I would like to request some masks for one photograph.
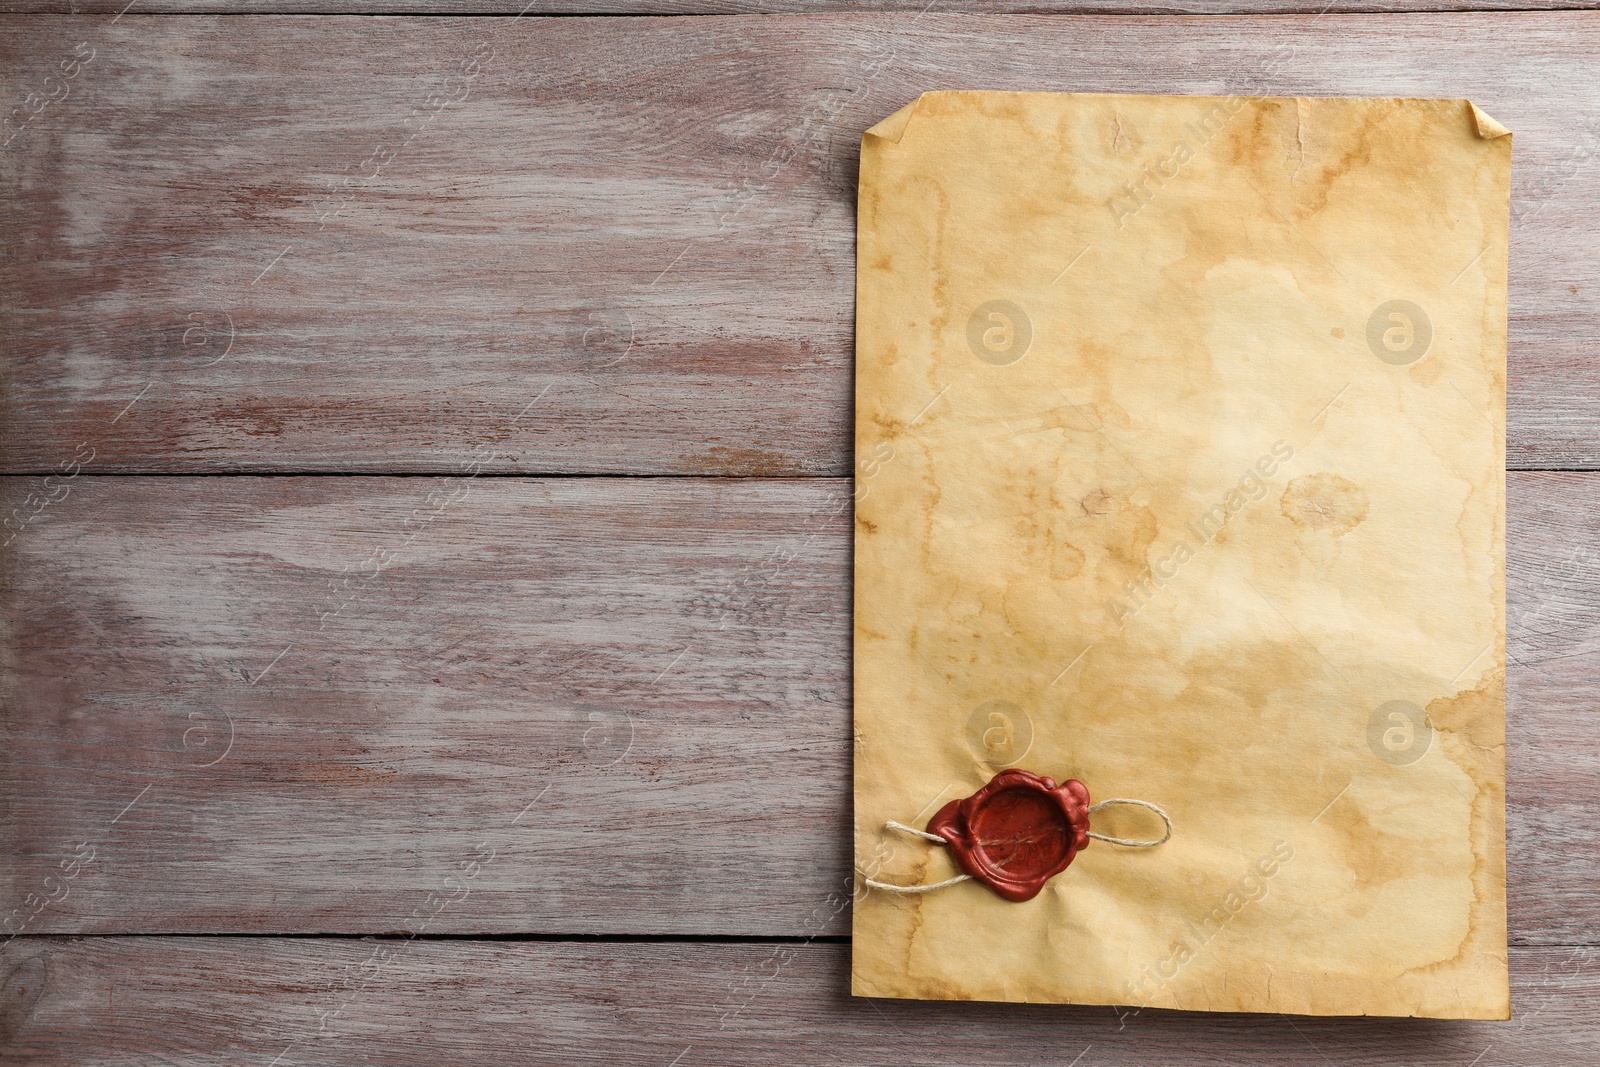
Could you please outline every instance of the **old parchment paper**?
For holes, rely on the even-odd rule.
[[[926,94],[868,131],[862,143],[858,257],[855,654],[855,849],[860,874],[907,885],[958,873],[939,847],[884,830],[887,819],[922,826],[942,802],[969,794],[1006,764],[1086,783],[1093,798],[1138,797],[1164,805],[1177,825],[1170,843],[1143,851],[1094,842],[1032,902],[1008,903],[972,881],[917,897],[865,890],[854,911],[853,990],[863,996],[1044,1001],[1296,1013],[1508,1018],[1504,875],[1504,357],[1511,136],[1466,100],[1221,98],[955,92]],[[1124,809],[1095,816],[1095,829],[1125,837],[1160,835],[1153,815]]]

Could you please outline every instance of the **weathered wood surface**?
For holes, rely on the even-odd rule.
[[[19,901],[82,841],[97,855],[29,930],[378,932],[415,928],[425,894],[453,895],[458,866],[495,851],[468,899],[441,911],[432,931],[793,934],[832,882],[844,887],[849,865],[848,486],[819,483],[386,479],[81,479],[15,540],[5,574],[9,635],[6,835],[17,857],[4,899]]]
[[[1447,1024],[851,1000],[845,944],[809,941],[849,929],[849,482],[588,479],[98,478],[108,472],[302,471],[837,475],[849,472],[854,172],[859,131],[927,88],[1469,96],[1516,131],[1509,464],[1527,469],[1600,465],[1596,224],[1600,219],[1600,17],[1589,14],[1341,16],[1338,11],[1483,7],[1473,0],[1316,1],[1094,0],[853,0],[899,14],[614,20],[151,17],[157,11],[520,12],[520,0],[142,0],[118,20],[126,0],[0,0],[0,12],[73,10],[84,16],[0,18],[1,115],[27,114],[0,157],[0,471],[59,473],[0,482],[0,900],[17,939],[0,944],[0,1060],[37,1064],[598,1062],[743,1063],[1580,1064],[1600,1059],[1600,877],[1593,862],[1600,604],[1600,474],[1510,475],[1509,893],[1515,1021]],[[53,934],[381,933],[793,937],[788,943],[49,936]],[[539,0],[531,13],[804,10],[803,0]],[[1239,11],[1253,17],[1129,18],[1137,10]],[[1022,10],[1119,12],[1105,17],[990,17]]]
[[[1278,1067],[1578,1067],[1600,1060],[1600,970],[1594,948],[1513,948],[1510,958],[1515,1017],[1504,1023],[1183,1013],[1121,1009],[852,999],[848,994],[848,946],[832,943],[687,944],[95,938],[16,941],[0,950],[1,1039],[11,1034],[8,1063],[92,1067],[144,1063],[306,1066],[371,1062],[403,1067],[463,1063],[708,1065],[749,1063],[975,1065],[1055,1064],[1088,1067],[1150,1063],[1173,1067],[1268,1063]]]
[[[1258,0],[962,0],[708,0],[230,0],[135,0],[134,13],[286,13],[456,15],[519,14],[710,14],[837,13],[844,11],[882,11],[996,14],[1313,14],[1586,9],[1597,6],[1596,0]],[[128,6],[128,0],[2,0],[0,13],[67,13],[112,17]]]
[[[192,478],[78,477],[17,536],[4,559],[3,833],[11,860],[0,899],[24,910],[24,933],[247,932],[779,935],[844,934],[848,912],[825,903],[850,887],[849,482],[835,480]],[[1510,481],[1509,911],[1514,944],[1595,943],[1600,917],[1591,832],[1599,820],[1596,668],[1600,661],[1600,474],[1512,474]],[[38,479],[8,478],[0,501],[10,508]]]
[[[515,472],[788,475],[848,473],[853,289],[854,177],[860,131],[926,89],[961,87],[1148,92],[1469,96],[1517,132],[1511,273],[1510,465],[1526,469],[1600,466],[1594,419],[1600,416],[1600,271],[1591,250],[1600,215],[1600,15],[1585,12],[1183,18],[972,16],[917,13],[620,20],[139,17],[8,17],[0,26],[0,68],[25,121],[0,156],[0,334],[4,335],[3,470],[41,473],[92,448],[92,471],[441,471],[481,443],[496,449],[490,469]]]

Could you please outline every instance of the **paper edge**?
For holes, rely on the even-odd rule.
[[[865,131],[863,138],[871,136],[896,144],[900,143],[919,106],[929,94],[925,92]],[[1471,100],[1463,100],[1470,114],[1476,136],[1481,139],[1492,140],[1511,135],[1513,131],[1496,120]],[[1086,95],[1105,95],[1101,94],[1081,94]]]

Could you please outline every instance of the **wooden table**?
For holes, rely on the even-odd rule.
[[[1595,670],[1600,664],[1600,277],[1600,12],[1414,12],[1507,3],[1357,2],[1216,3],[885,1],[847,12],[792,0],[539,0],[519,19],[520,0],[387,0],[372,18],[353,0],[125,0],[5,0],[0,25],[8,143],[0,153],[3,464],[4,901],[13,938],[0,949],[0,1059],[36,1064],[632,1063],[645,1064],[1575,1064],[1600,1062]],[[850,804],[850,492],[854,179],[860,131],[926,89],[960,88],[1469,97],[1516,132],[1511,281],[1509,895],[1514,1021],[1473,1024],[860,1000],[847,995]],[[713,12],[729,17],[539,18],[536,14]]]

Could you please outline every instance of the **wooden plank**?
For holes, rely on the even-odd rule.
[[[843,4],[811,0],[498,0],[384,0],[379,13],[416,15],[573,14],[614,15],[722,15],[857,11],[920,12],[927,9],[943,14],[1108,14],[1141,15],[1401,13],[1455,11],[1564,10],[1596,8],[1596,0],[1268,0],[1253,4],[1246,0],[933,0],[847,0]],[[366,14],[375,5],[358,0],[138,0],[134,13],[239,14]],[[128,6],[127,0],[3,0],[0,13],[76,14],[95,17],[112,17]]]
[[[424,891],[452,897],[461,865],[495,855],[467,898],[435,917],[432,928],[456,931],[790,933],[832,882],[843,886],[848,868],[848,493],[839,484],[557,480],[85,479],[15,542],[6,577],[14,668],[8,680],[7,829],[21,861],[4,899],[19,901],[81,841],[98,850],[96,860],[30,930],[379,931],[414,928]]]
[[[899,1063],[951,1065],[1042,1063],[1088,1067],[1117,1064],[1487,1067],[1592,1064],[1600,1055],[1600,977],[1594,948],[1515,948],[1510,957],[1515,1017],[1511,1022],[1428,1025],[1405,1019],[1313,1018],[976,1003],[959,1005],[848,997],[848,945],[832,943],[683,944],[98,938],[79,941],[24,939],[0,949],[9,1063],[82,1067],[136,1063],[308,1065],[374,1062],[399,1066],[473,1063],[563,1064],[623,1062],[661,1065]]]
[[[846,915],[825,903],[850,889],[849,482],[637,479],[95,478],[82,474],[17,537],[4,557],[0,620],[5,625],[0,825],[11,862],[0,875],[12,928],[28,933],[340,933],[793,935],[844,933]],[[1514,474],[1510,480],[1509,917],[1514,943],[1595,943],[1600,913],[1588,833],[1600,818],[1594,672],[1600,651],[1600,474]],[[0,497],[8,509],[39,482],[12,477]]]
[[[1600,16],[1588,13],[1285,17],[983,17],[926,13],[619,20],[292,18],[8,18],[0,52],[14,99],[30,116],[0,158],[0,330],[5,342],[3,470],[41,473],[92,449],[92,471],[442,471],[479,444],[495,449],[489,469],[512,472],[781,475],[847,474],[849,465],[855,159],[861,130],[925,90],[956,87],[1147,92],[1469,96],[1518,133],[1511,274],[1510,464],[1567,469],[1599,465],[1600,364],[1589,357],[1600,328],[1600,273],[1586,240],[1600,219],[1600,84],[1585,75],[1600,57]]]

